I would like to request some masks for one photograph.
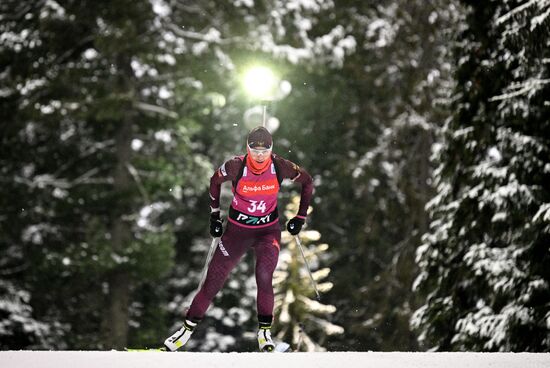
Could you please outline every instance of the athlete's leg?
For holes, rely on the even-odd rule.
[[[237,226],[229,223],[225,232],[221,238],[217,248],[208,267],[207,275],[202,286],[195,296],[187,313],[187,318],[193,321],[200,321],[204,316],[212,300],[223,286],[229,274],[247,250],[251,245],[253,240],[248,238],[246,233]]]
[[[272,282],[274,271],[277,265],[279,253],[281,234],[278,224],[266,230],[255,243],[254,248],[256,256],[256,263],[255,272],[257,287],[257,306],[258,318],[261,325],[268,324],[272,318],[274,305],[274,294]]]

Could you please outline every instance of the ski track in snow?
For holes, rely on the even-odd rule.
[[[125,368],[187,367],[240,368],[282,368],[301,368],[308,367],[323,368],[327,367],[352,368],[372,367],[377,368],[489,368],[546,368],[550,367],[550,353],[421,353],[399,352],[339,352],[303,353],[188,353],[98,351],[2,351],[0,355],[0,368],[104,368],[108,367]]]

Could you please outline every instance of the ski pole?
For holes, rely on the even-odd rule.
[[[318,291],[316,283],[314,279],[310,270],[309,265],[305,256],[301,242],[298,236],[299,235],[295,235],[295,239],[298,245],[305,264],[310,278],[311,282],[316,294],[318,302],[319,300],[320,302],[320,295]]]
[[[197,289],[197,294],[200,289],[201,289],[206,278],[207,273],[208,269],[210,263],[216,248],[217,248],[220,237],[214,237],[212,241],[207,257],[205,264],[202,271],[201,278],[199,285]]]

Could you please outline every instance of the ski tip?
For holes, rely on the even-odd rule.
[[[273,352],[291,352],[289,343],[281,342],[277,344],[273,350]]]

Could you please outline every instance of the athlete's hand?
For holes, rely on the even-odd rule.
[[[295,217],[288,221],[287,226],[287,231],[292,235],[296,235],[300,232],[303,225],[304,225],[305,221],[304,219],[297,217]]]
[[[221,237],[223,233],[223,226],[222,222],[220,218],[220,213],[221,212],[217,211],[216,212],[212,212],[210,218],[210,233],[212,237]]]

